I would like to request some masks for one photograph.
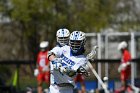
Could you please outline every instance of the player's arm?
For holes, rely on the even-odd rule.
[[[39,73],[38,65],[36,65],[36,68],[34,70],[34,76],[37,76]]]
[[[129,62],[123,63],[118,67],[118,72],[120,72],[120,71],[125,69],[132,64],[128,61]]]
[[[56,57],[54,53],[50,51],[50,53],[48,55],[48,60],[51,61],[55,59]]]
[[[49,61],[53,61],[55,58],[59,58],[61,56],[62,52],[62,48],[58,47],[53,48],[50,52],[49,50],[47,57]]]
[[[129,66],[131,65],[130,60],[131,62],[131,57],[129,53],[126,53],[123,55],[124,57],[123,61],[125,62],[121,62],[123,63],[119,66],[118,71],[119,72],[122,70],[124,70]]]
[[[37,76],[39,73],[40,72],[38,67],[38,63],[39,59],[37,55],[37,59],[34,71],[34,76]]]
[[[51,71],[55,70],[59,70],[62,64],[61,63],[62,59],[60,57],[62,53],[62,49],[60,47],[56,47],[54,48],[50,51],[48,53],[48,59],[50,62]]]

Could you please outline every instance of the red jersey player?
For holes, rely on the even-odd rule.
[[[42,86],[43,82],[46,82],[49,86],[50,82],[50,73],[49,66],[49,62],[47,58],[48,51],[47,48],[49,43],[46,41],[42,41],[40,44],[40,49],[41,49],[39,53],[38,52],[37,61],[37,68],[34,74],[37,76],[38,86],[38,90],[37,88],[38,92],[39,93],[43,93],[42,90],[43,89]]]
[[[127,81],[129,78],[131,74],[131,67],[130,63],[131,59],[131,55],[127,49],[127,43],[124,41],[122,42],[118,45],[118,50],[121,51],[122,55],[121,61],[120,65],[118,69],[118,72],[120,72],[120,77],[122,85],[121,89],[116,91],[116,93],[121,93],[126,91],[127,89],[128,91],[128,93],[131,93],[132,91],[131,87],[128,85]]]

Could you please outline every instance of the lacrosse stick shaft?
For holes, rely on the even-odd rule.
[[[109,93],[109,91],[107,89],[106,83],[105,85],[104,83],[100,77],[97,73],[96,70],[95,70],[89,60],[87,63],[87,64],[91,70],[94,75],[95,75],[99,82],[102,86],[105,91],[105,93]],[[90,52],[87,56],[88,59],[93,59],[95,57],[97,48],[99,47],[95,46],[94,45],[93,51],[92,49],[91,54]]]
[[[98,80],[99,82],[102,86],[105,91],[105,93],[109,93],[109,92],[106,85],[104,83],[100,77],[97,73],[96,70],[95,70],[90,62],[87,62],[87,64],[91,70]]]
[[[105,85],[102,80],[97,73],[90,62],[91,61],[88,61],[87,64],[93,73],[96,77],[100,83],[100,84],[104,86]],[[92,52],[88,54],[87,57],[89,60],[92,59],[95,57],[97,52],[96,51],[98,47],[96,46],[94,46],[92,51],[90,51]]]
[[[87,63],[87,64],[91,70],[98,80],[102,86],[106,86],[105,85],[100,77],[95,70],[90,62]]]

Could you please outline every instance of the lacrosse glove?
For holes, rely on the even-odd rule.
[[[79,73],[85,75],[86,77],[90,76],[90,74],[85,68],[81,66],[81,67],[78,68],[77,73]]]

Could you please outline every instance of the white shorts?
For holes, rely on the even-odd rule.
[[[66,86],[64,87],[60,87],[57,85],[54,84],[50,85],[49,89],[49,93],[73,93],[73,87]]]

